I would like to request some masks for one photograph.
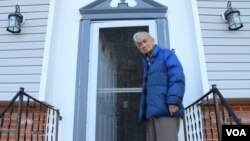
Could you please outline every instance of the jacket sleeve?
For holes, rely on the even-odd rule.
[[[182,103],[183,98],[185,90],[185,78],[182,66],[180,62],[175,54],[171,52],[168,56],[166,61],[165,61],[167,69],[168,81],[168,93],[165,100],[166,104],[171,104],[178,105]]]

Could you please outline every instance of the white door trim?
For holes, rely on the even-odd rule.
[[[144,26],[148,26],[149,28],[149,32],[155,39],[156,44],[157,42],[157,33],[156,20],[133,20],[129,21],[104,21],[92,22],[91,25],[90,42],[89,63],[88,85],[87,102],[87,112],[86,133],[86,140],[89,141],[95,141],[96,121],[96,108],[97,88],[97,80],[98,60],[98,56],[99,36],[99,29],[102,28],[123,27]]]

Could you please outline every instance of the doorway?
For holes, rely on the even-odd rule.
[[[105,23],[96,23],[93,25],[91,38],[92,43],[90,48],[89,75],[88,101],[87,106],[87,127],[86,140],[105,141],[145,141],[145,128],[143,122],[139,122],[138,119],[139,102],[141,93],[142,77],[143,72],[142,63],[142,56],[134,44],[133,39],[133,35],[138,31],[148,31],[154,36],[156,35],[155,26],[155,21],[142,21],[136,22],[130,21],[132,22],[121,22],[124,24],[119,24],[119,22]]]

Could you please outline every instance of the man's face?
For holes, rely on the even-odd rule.
[[[136,45],[141,53],[144,54],[150,55],[152,52],[154,45],[155,45],[154,40],[154,39],[149,37],[149,36],[143,34],[139,34],[138,36],[137,34],[136,41]]]

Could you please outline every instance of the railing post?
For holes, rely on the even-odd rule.
[[[187,132],[186,129],[187,131],[186,126],[186,120],[185,122],[186,118],[185,120],[186,115],[185,117],[186,113],[184,113],[183,121],[184,131],[184,137],[185,135],[184,141],[187,141]]]
[[[217,130],[218,137],[219,141],[223,140],[222,139],[222,127],[220,117],[219,105],[218,98],[216,92],[217,87],[216,86],[214,83],[212,86],[213,94],[213,96],[215,111],[216,120]]]
[[[17,115],[16,128],[15,137],[15,141],[19,141],[20,133],[21,122],[22,112],[23,97],[24,92],[24,88],[20,88],[21,93],[20,93],[18,105],[18,111]]]
[[[55,133],[56,133],[55,137],[55,141],[58,141],[58,131],[59,125],[59,121],[62,120],[62,116],[61,118],[59,109],[56,110],[56,116],[57,114],[56,119],[56,129]]]

